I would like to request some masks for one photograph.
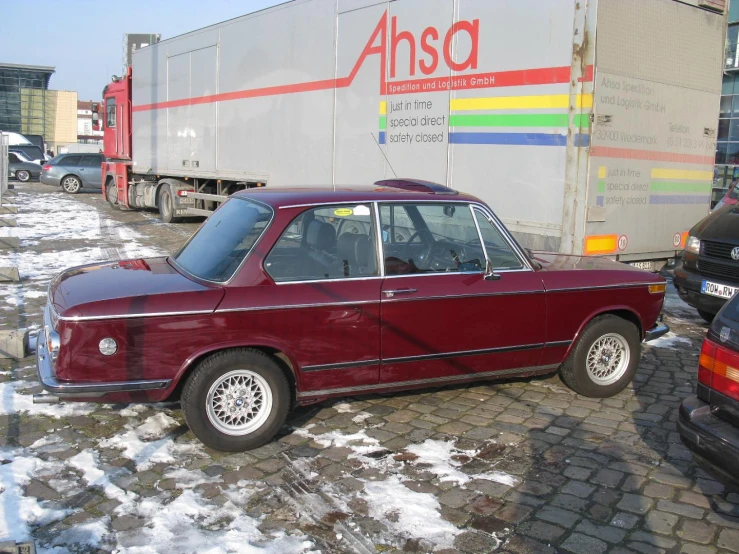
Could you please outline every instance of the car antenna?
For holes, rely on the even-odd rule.
[[[378,142],[373,133],[370,133],[381,152],[386,161],[387,161],[388,165],[393,173],[394,177],[397,178],[397,175],[392,167],[392,166],[384,152]]]

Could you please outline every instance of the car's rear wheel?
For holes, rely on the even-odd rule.
[[[703,310],[699,309],[697,310],[701,318],[705,320],[708,323],[712,323],[714,319],[716,314]]]
[[[116,185],[114,181],[110,180],[106,185],[106,199],[110,205],[114,208],[118,208],[118,193]]]
[[[249,349],[235,349],[214,354],[201,362],[188,379],[183,390],[181,402],[186,422],[197,438],[208,446],[220,451],[242,451],[259,447],[273,438],[285,421],[290,402],[290,389],[284,374],[274,359],[260,351]]]
[[[61,186],[64,191],[69,194],[77,194],[82,187],[81,181],[76,177],[72,175],[68,175],[63,178],[61,182]]]
[[[27,182],[30,180],[31,176],[29,171],[24,170],[20,170],[16,172],[16,179],[21,182]]]
[[[168,223],[176,223],[181,221],[181,217],[175,217],[174,199],[173,198],[171,188],[167,185],[163,185],[160,191],[158,204],[160,216],[163,222]]]
[[[623,390],[632,380],[637,371],[641,350],[641,343],[638,328],[632,323],[611,313],[595,318],[587,325],[569,356],[560,369],[560,377],[574,391],[585,396],[600,398],[613,396]]]

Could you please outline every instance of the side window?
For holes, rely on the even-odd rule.
[[[106,114],[105,127],[110,128],[115,128],[116,124],[116,105],[115,98],[108,98],[106,101]]]
[[[370,204],[324,206],[308,210],[296,217],[283,233],[265,260],[264,266],[268,274],[277,282],[343,279],[379,276],[376,241],[376,232]]]
[[[10,152],[9,154],[8,152],[8,157],[9,163],[21,163],[21,161],[19,157],[14,153]]]
[[[83,167],[101,167],[102,159],[98,156],[83,156],[80,165]]]
[[[484,243],[488,258],[491,261],[492,269],[519,269],[524,266],[518,256],[514,253],[497,228],[489,218],[480,210],[474,209],[475,214]]]
[[[81,156],[75,155],[71,155],[69,156],[65,156],[59,163],[59,165],[64,166],[76,166],[80,165]]]
[[[485,266],[485,257],[474,220],[469,205],[460,203],[450,204],[388,204],[381,207],[380,215],[382,230],[385,269],[386,275],[398,275],[428,273],[461,272],[482,272]]]

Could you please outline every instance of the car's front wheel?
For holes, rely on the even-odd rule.
[[[261,351],[250,349],[235,349],[214,354],[202,361],[188,379],[183,390],[181,402],[186,422],[197,438],[206,445],[220,451],[243,451],[259,447],[272,439],[284,423],[290,404],[290,390],[285,376],[275,360]]]
[[[20,170],[16,172],[16,179],[21,182],[27,182],[29,181],[31,177],[30,172],[29,172],[25,170]]]
[[[61,186],[64,191],[69,194],[74,194],[78,193],[82,186],[81,182],[76,176],[70,175],[63,178],[61,182]]]
[[[638,328],[632,323],[615,315],[607,314],[595,318],[587,325],[569,356],[560,369],[560,377],[574,391],[585,396],[598,398],[611,397],[623,390],[633,379],[638,367],[641,351],[641,343]]]

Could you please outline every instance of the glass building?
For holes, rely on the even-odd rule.
[[[717,138],[717,143],[712,202],[717,202],[725,193],[727,188],[734,178],[739,178],[739,50],[737,46],[739,39],[739,1],[735,0],[729,3],[729,23],[727,35],[725,63]]]
[[[47,96],[43,91],[48,89],[50,78],[55,71],[54,67],[37,66],[0,63],[0,130],[19,133],[38,134],[45,136],[47,132]]]

